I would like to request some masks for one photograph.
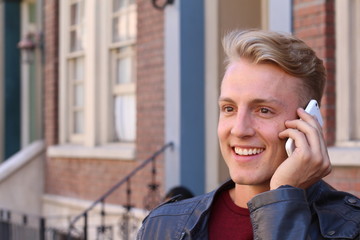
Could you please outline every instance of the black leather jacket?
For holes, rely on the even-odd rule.
[[[275,190],[265,192],[254,197],[248,204],[253,227],[254,239],[268,240],[271,239],[281,240],[286,239],[296,240],[309,239],[313,240],[330,239],[360,239],[359,235],[360,227],[360,199],[348,193],[337,191],[323,181],[319,181],[308,189],[304,190],[288,186],[283,186]],[[143,240],[153,239],[157,240],[202,239],[208,239],[207,223],[209,218],[209,214],[214,197],[218,193],[227,189],[234,187],[234,183],[230,181],[223,185],[217,190],[204,195],[176,202],[170,201],[161,205],[152,211],[144,221],[137,237],[138,240]]]

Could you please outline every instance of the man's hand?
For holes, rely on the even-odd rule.
[[[310,186],[327,175],[331,172],[331,165],[327,150],[327,148],[322,131],[322,129],[316,118],[307,113],[301,107],[296,111],[301,119],[298,119],[284,122],[287,128],[278,135],[283,139],[291,137],[295,143],[295,149],[291,156],[286,159],[278,168],[275,172],[270,183],[270,188],[275,189],[282,185],[288,185],[304,189],[308,188]]]

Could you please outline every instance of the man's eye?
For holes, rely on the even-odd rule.
[[[229,106],[226,106],[222,109],[224,109],[224,112],[231,112],[235,109],[234,108]]]
[[[263,108],[265,107],[261,108],[260,109],[260,113],[266,114],[271,112],[270,111],[268,108]]]

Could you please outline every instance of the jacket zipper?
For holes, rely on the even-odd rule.
[[[179,240],[181,240],[185,239],[186,233],[187,232],[182,232],[180,237]]]

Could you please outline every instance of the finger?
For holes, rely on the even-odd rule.
[[[313,119],[311,115],[305,116],[311,118],[306,120],[308,121],[300,120],[294,120],[285,122],[286,127],[296,129],[300,132],[304,134],[306,138],[308,143],[311,147],[313,150],[320,151],[325,147],[322,131],[318,128],[321,126],[317,123],[317,120]]]
[[[296,155],[300,157],[305,161],[311,161],[322,176],[328,175],[332,171],[330,159],[328,153],[326,143],[323,134],[318,130],[319,125],[315,124],[318,127],[314,127],[311,123],[300,120],[293,120],[285,123],[286,127],[293,127],[288,129],[280,133],[278,137],[290,137],[294,139],[296,148],[294,152],[296,151]],[[313,120],[307,119],[311,122]],[[315,123],[318,121],[315,119]],[[306,143],[304,140],[305,137]]]
[[[320,130],[321,133],[322,131],[322,127],[316,117],[306,112],[304,109],[300,108],[298,109],[297,110],[298,116],[304,121],[315,127]]]
[[[299,151],[297,149],[302,149],[302,152],[306,153],[305,155],[311,151],[310,149],[310,145],[304,133],[296,129],[289,128],[279,133],[279,137],[283,139],[288,138],[290,138],[294,140],[295,145],[295,151]]]

